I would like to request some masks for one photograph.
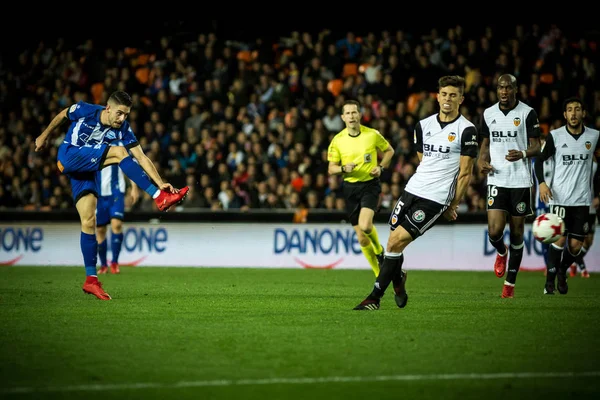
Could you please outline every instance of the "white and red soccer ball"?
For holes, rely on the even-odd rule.
[[[565,229],[564,221],[558,215],[550,213],[545,213],[537,216],[532,225],[532,232],[535,239],[543,243],[548,244],[556,242],[559,238],[563,236]]]

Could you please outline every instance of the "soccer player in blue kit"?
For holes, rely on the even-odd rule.
[[[151,160],[145,155],[126,119],[131,112],[132,100],[129,94],[123,91],[115,91],[110,96],[105,107],[80,101],[64,109],[55,116],[47,127],[35,140],[35,152],[42,150],[56,128],[68,121],[70,124],[62,144],[58,148],[57,166],[59,170],[70,178],[73,199],[80,218],[81,228],[80,244],[86,273],[86,280],[83,286],[84,293],[91,294],[102,300],[110,300],[111,296],[105,292],[97,276],[96,268],[98,246],[96,236],[96,214],[98,187],[96,172],[109,165],[117,164],[128,178],[153,198],[159,210],[164,211],[181,202],[189,191],[189,187],[178,189],[163,181]],[[110,146],[113,141],[121,141],[123,146]]]

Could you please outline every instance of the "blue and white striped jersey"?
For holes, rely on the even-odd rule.
[[[96,179],[98,186],[99,196],[110,196],[120,194],[124,194],[126,191],[126,184],[125,175],[117,163],[106,167],[96,172]],[[119,141],[115,141],[110,145],[115,146],[123,145],[123,142]]]
[[[100,119],[101,112],[106,107],[80,101],[68,108],[67,117],[71,122],[65,137],[64,142],[78,147],[88,146],[92,147],[101,144],[109,144],[118,140],[122,142],[122,145],[129,148],[133,144],[137,144],[137,139],[132,131],[128,122],[125,120],[119,129],[115,129],[101,124]]]
[[[126,183],[124,174],[117,164],[113,164],[106,167],[97,172],[97,178],[99,194],[101,196],[110,196],[118,194],[125,194],[126,190]]]

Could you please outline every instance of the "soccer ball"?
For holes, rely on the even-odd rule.
[[[532,226],[532,232],[536,240],[546,244],[554,243],[564,234],[565,228],[564,221],[558,215],[551,213],[545,213],[537,216]]]

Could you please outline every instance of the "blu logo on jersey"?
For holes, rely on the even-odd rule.
[[[492,130],[491,135],[493,138],[513,138],[517,137],[518,131],[509,131],[505,133],[506,132],[500,131],[493,131]]]
[[[424,143],[423,148],[424,152],[429,152],[436,153],[434,152],[443,153],[449,153],[450,151],[450,147],[448,146],[444,146],[440,145],[436,147],[434,146],[436,145]]]
[[[578,154],[566,155],[566,154],[562,156],[563,162],[567,162],[584,161],[589,159],[589,154]]]

